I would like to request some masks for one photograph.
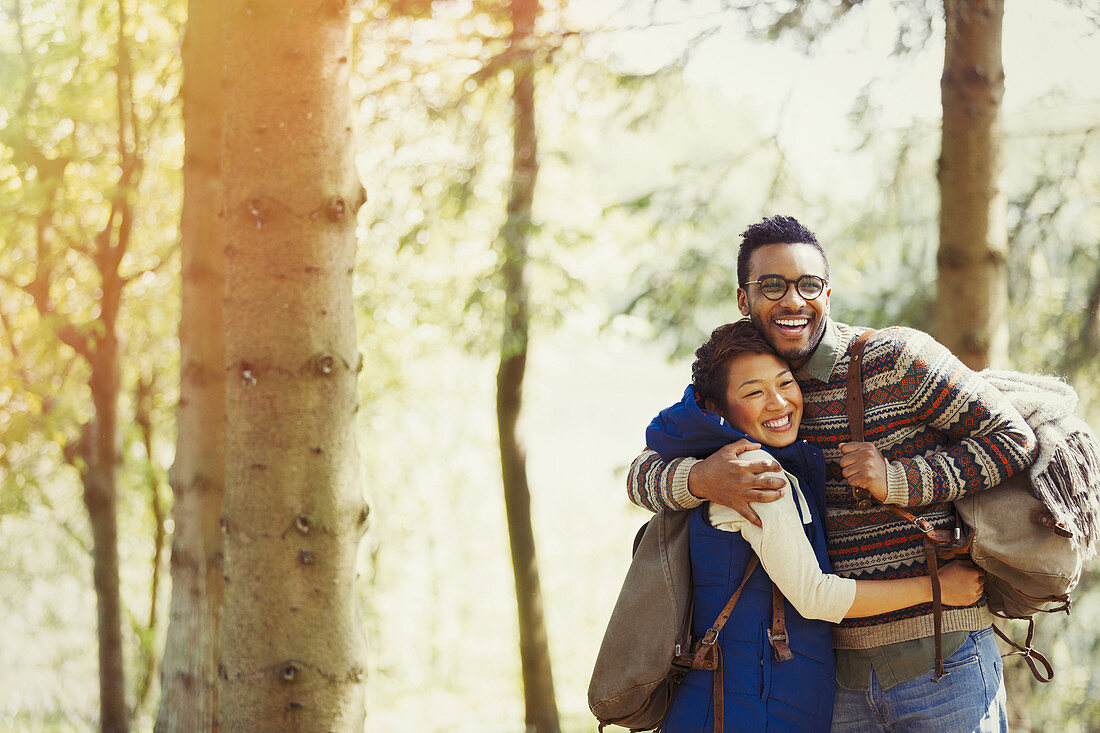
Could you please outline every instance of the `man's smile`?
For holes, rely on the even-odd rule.
[[[803,315],[787,316],[774,318],[773,323],[781,333],[787,336],[796,337],[800,335],[808,326],[811,320],[809,316]]]

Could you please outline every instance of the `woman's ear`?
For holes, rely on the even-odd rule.
[[[708,398],[704,400],[704,408],[709,411],[724,417],[723,413],[718,407],[714,400]]]

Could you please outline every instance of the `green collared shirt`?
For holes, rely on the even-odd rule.
[[[825,317],[825,330],[819,343],[807,362],[797,370],[800,374],[804,374],[822,382],[828,382],[837,363],[846,352],[847,344],[841,342],[840,330],[831,318]]]
[[[934,640],[931,636],[867,649],[836,649],[836,683],[847,690],[865,691],[869,689],[870,673],[872,668],[880,685],[885,690],[923,674],[932,674],[934,670]],[[966,631],[956,631],[943,634],[942,641],[943,658],[947,658],[962,646],[970,632]]]

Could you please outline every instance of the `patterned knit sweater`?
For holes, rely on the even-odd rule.
[[[1036,452],[1035,436],[1018,412],[984,381],[926,333],[896,326],[882,331],[870,340],[864,356],[865,435],[887,458],[888,502],[913,508],[937,527],[952,526],[951,500],[994,485],[1030,464]],[[828,321],[823,339],[808,362],[795,373],[805,401],[799,437],[823,450],[826,462],[827,539],[833,571],[843,577],[871,580],[911,577],[926,574],[922,535],[915,527],[880,509],[856,509],[838,463],[841,443],[850,440],[845,388],[851,344],[864,329]],[[635,459],[628,474],[628,492],[632,502],[655,511],[661,508],[687,509],[701,502],[687,491],[687,476],[696,459],[686,458],[665,462],[649,449]],[[842,621],[833,632],[836,648],[867,648],[929,636],[933,633],[931,605],[927,603],[886,614]],[[944,609],[943,632],[986,628],[991,619],[983,604],[970,607]]]

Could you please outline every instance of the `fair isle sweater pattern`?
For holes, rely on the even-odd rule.
[[[897,326],[880,332],[870,340],[864,358],[865,438],[875,444],[887,460],[889,502],[909,506],[940,528],[954,522],[950,501],[972,491],[985,489],[1028,466],[1036,452],[1035,436],[1016,410],[983,380],[926,333]],[[811,361],[795,374],[805,398],[800,437],[823,451],[826,463],[826,531],[833,572],[852,579],[876,580],[910,577],[927,574],[921,532],[887,511],[857,508],[839,466],[840,444],[850,440],[846,403],[846,384],[851,344],[864,329],[830,321],[825,337]],[[865,648],[932,635],[931,604],[923,604],[886,614],[842,621],[833,635],[837,648]],[[628,481],[631,500],[648,508],[689,508],[694,498],[685,490],[691,458],[665,463],[648,451],[634,460]],[[983,606],[945,610],[944,631],[981,629],[989,625],[989,615]]]

